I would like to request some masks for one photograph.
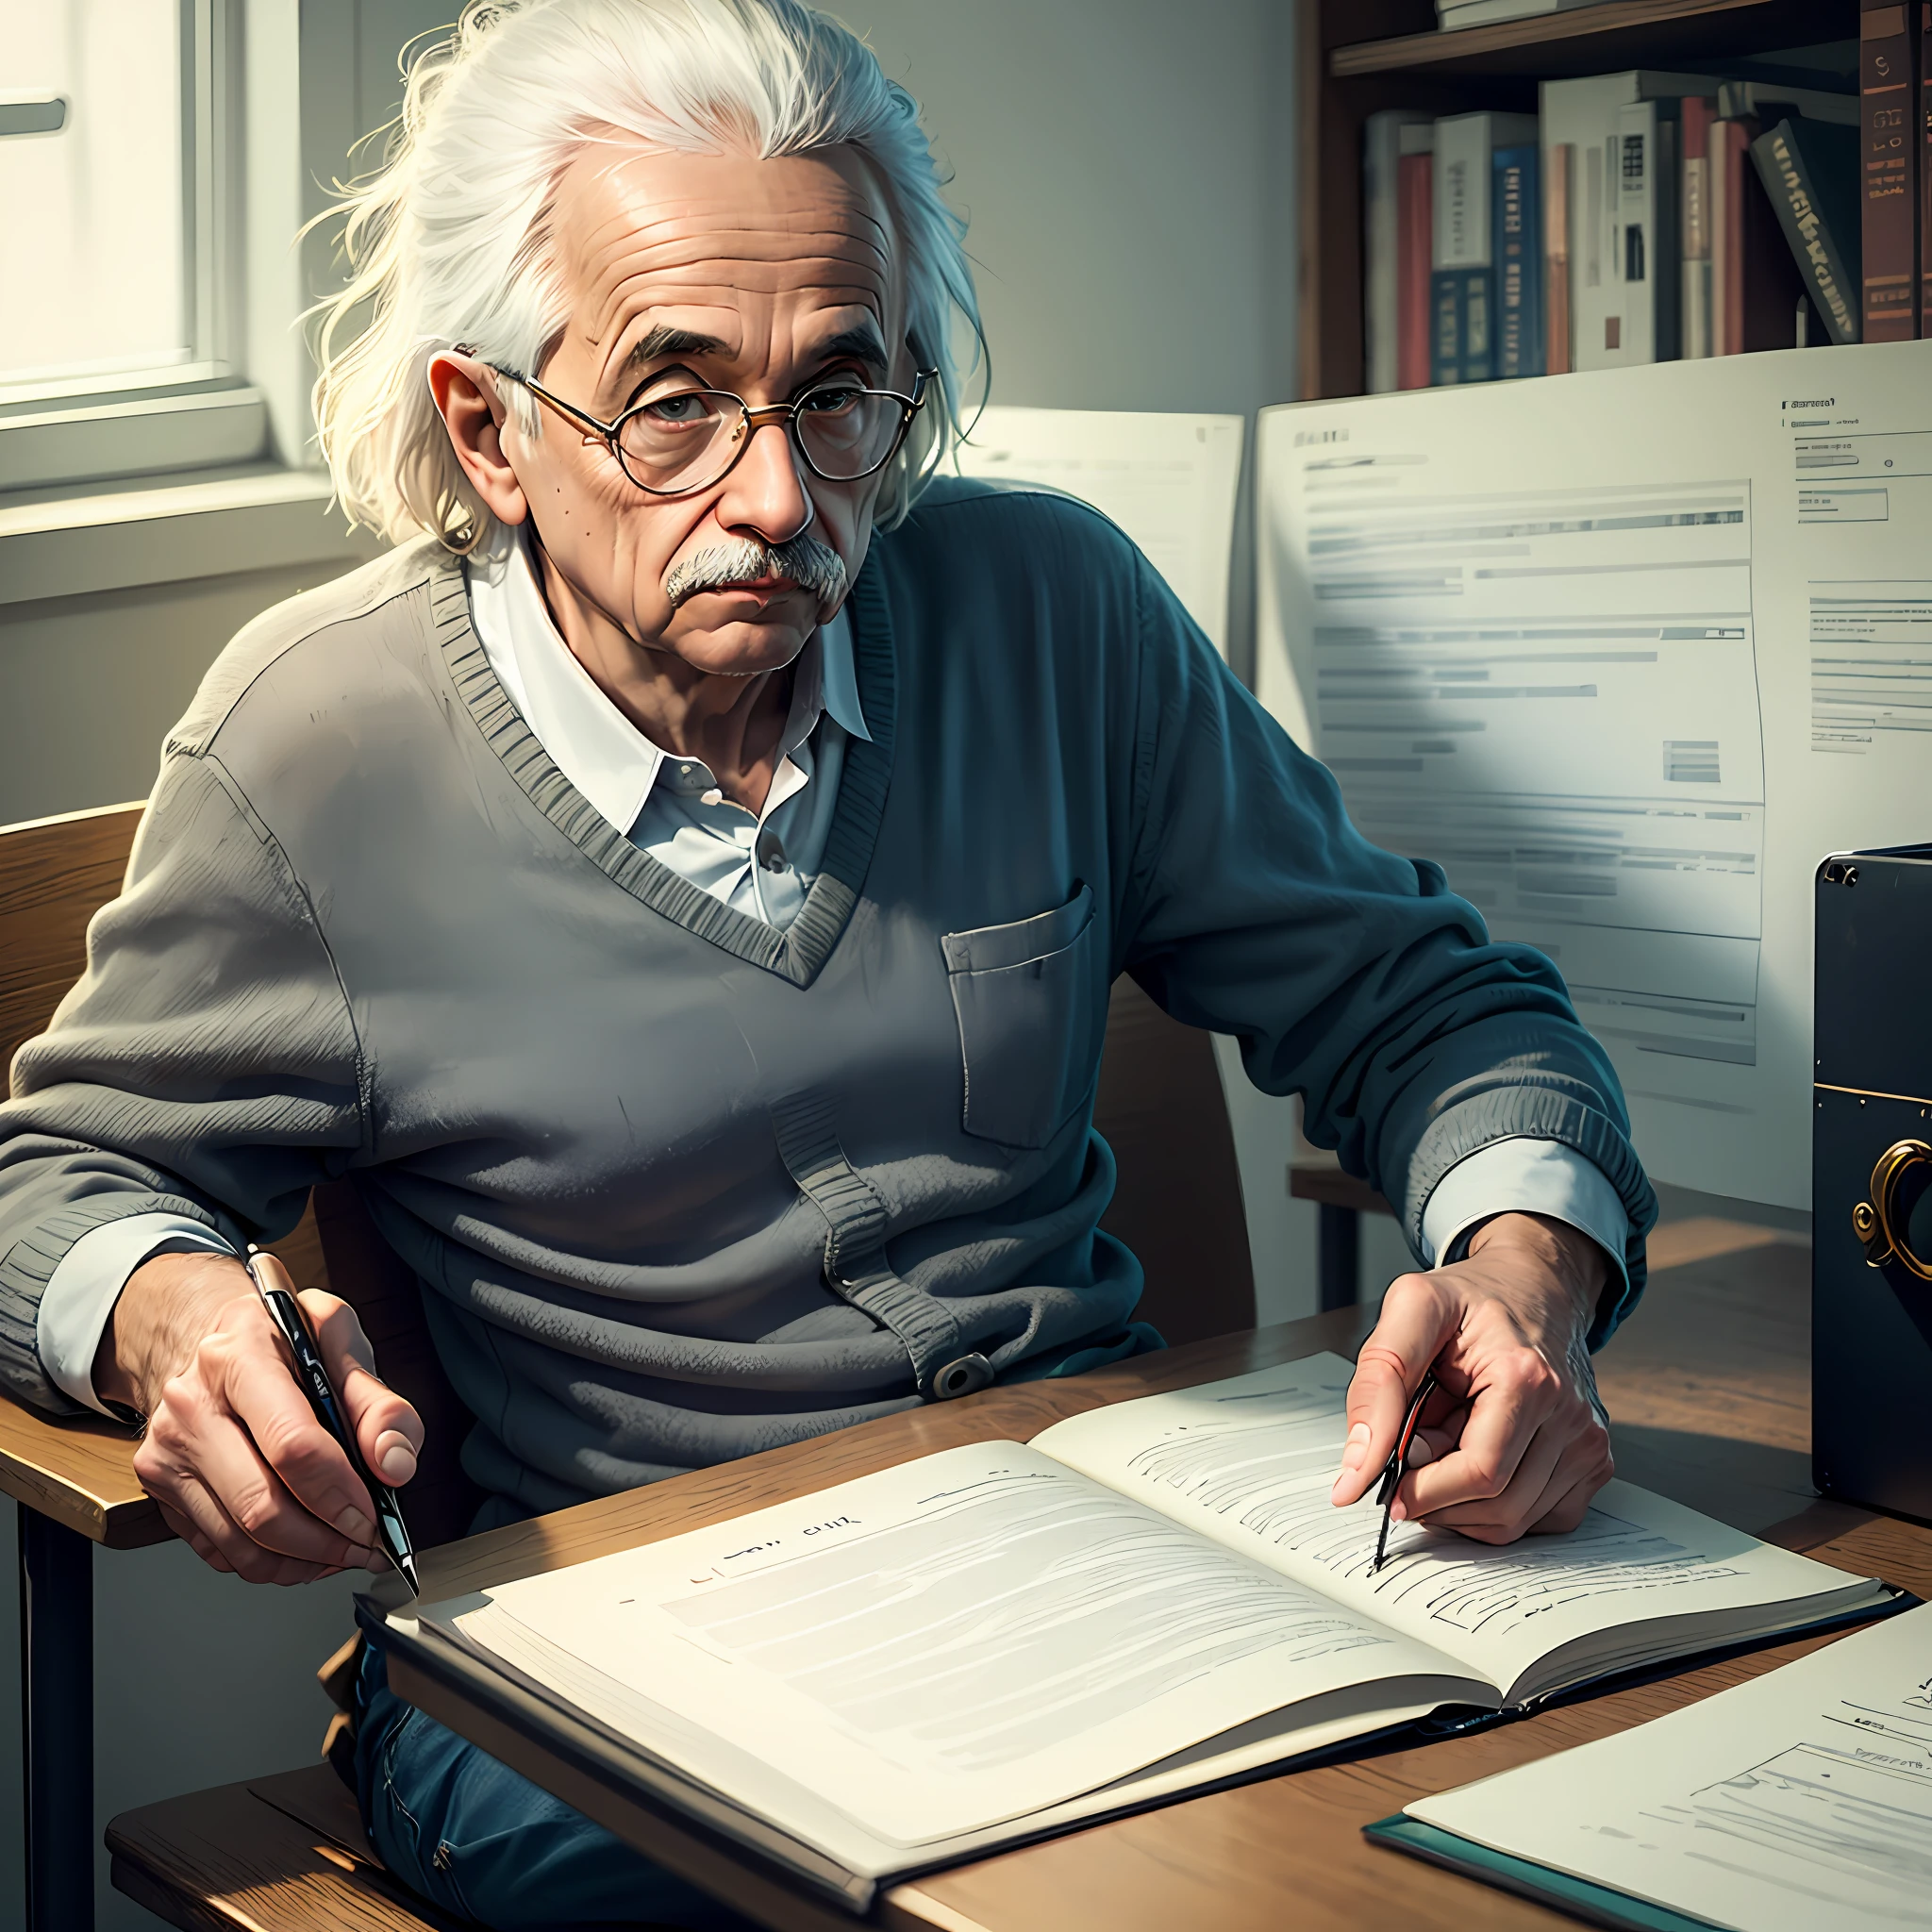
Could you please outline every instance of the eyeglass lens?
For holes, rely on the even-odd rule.
[[[626,470],[641,486],[658,491],[696,489],[717,477],[734,459],[746,426],[743,407],[737,397],[719,391],[686,390],[653,398],[621,424],[617,445]],[[816,388],[802,399],[793,420],[793,432],[813,470],[828,480],[852,480],[871,473],[890,453],[904,418],[905,405],[896,397],[851,384],[833,383]]]

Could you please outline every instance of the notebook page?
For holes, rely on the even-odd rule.
[[[1482,1694],[1445,1657],[1294,1585],[1016,1443],[967,1445],[738,1520],[488,1591],[491,1607],[613,1680],[759,1757],[893,1844],[920,1844],[1033,1811],[1095,1788],[1274,1709],[1352,1685],[1389,1681],[1391,1709]],[[701,1777],[688,1736],[641,1740]],[[489,1647],[488,1620],[458,1615],[457,1625]]]
[[[1630,1484],[1609,1483],[1575,1532],[1495,1547],[1415,1524],[1394,1524],[1383,1570],[1371,1574],[1381,1512],[1371,1496],[1344,1510],[1328,1501],[1346,1432],[1345,1395],[1353,1365],[1324,1354],[1225,1381],[1112,1406],[1051,1426],[1032,1446],[1366,1614],[1450,1654],[1516,1700],[1541,1657],[1629,1624],[1788,1602],[1858,1586],[1859,1579],[1773,1547]],[[1629,1652],[1631,1641],[1612,1636],[1603,1645],[1607,1659]]]
[[[1744,1932],[1865,1932],[1873,1927],[1932,1927],[1932,1607],[1923,1607],[1835,1642],[1803,1659],[1651,1723],[1406,1808],[1410,1816],[1480,1843]]]

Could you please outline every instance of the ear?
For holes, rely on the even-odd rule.
[[[519,525],[527,516],[527,498],[502,446],[503,408],[480,364],[445,351],[432,358],[427,374],[433,398],[443,419],[457,458],[473,488],[497,521],[507,525]]]

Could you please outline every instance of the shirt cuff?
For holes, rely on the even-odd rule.
[[[36,1331],[36,1347],[48,1380],[72,1399],[105,1415],[111,1413],[96,1396],[92,1380],[92,1366],[105,1328],[126,1281],[135,1270],[158,1253],[202,1249],[233,1255],[233,1247],[204,1224],[166,1212],[130,1215],[100,1224],[75,1240],[55,1268],[39,1303]]]
[[[1615,1187],[1594,1163],[1561,1141],[1516,1137],[1488,1144],[1456,1164],[1440,1181],[1425,1205],[1422,1224],[1424,1263],[1432,1268],[1461,1258],[1469,1239],[1485,1221],[1506,1212],[1538,1213],[1568,1224],[1596,1242],[1609,1258],[1624,1295],[1629,1291],[1625,1261],[1629,1219]]]

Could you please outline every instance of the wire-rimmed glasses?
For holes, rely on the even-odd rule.
[[[911,395],[868,387],[853,376],[836,375],[817,381],[790,402],[754,408],[732,392],[695,386],[651,393],[608,422],[566,402],[526,375],[488,363],[496,374],[522,385],[550,408],[606,444],[629,480],[647,494],[670,496],[708,488],[722,480],[742,457],[758,428],[780,424],[813,475],[830,483],[860,480],[881,469],[895,455],[937,376],[937,369],[916,373]]]

